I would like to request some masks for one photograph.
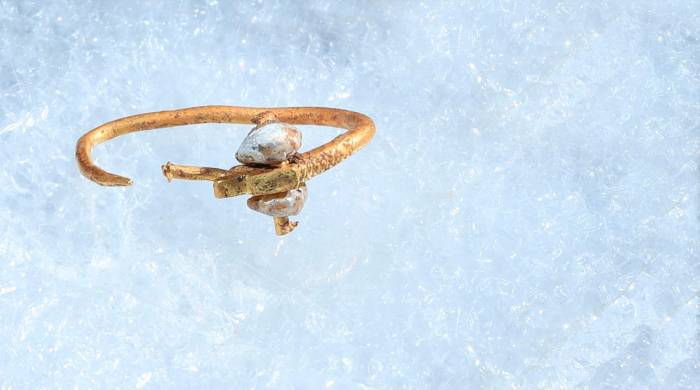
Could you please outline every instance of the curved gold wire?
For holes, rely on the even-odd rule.
[[[169,127],[206,123],[220,123],[253,124],[260,118],[272,115],[282,122],[300,125],[319,125],[347,129],[347,131],[327,143],[300,155],[292,161],[276,167],[254,167],[239,165],[227,170],[216,168],[178,165],[169,162],[161,167],[167,179],[204,180],[214,181],[214,193],[217,199],[245,194],[262,195],[277,193],[297,188],[311,178],[331,168],[368,143],[375,133],[375,126],[372,120],[364,114],[340,109],[318,107],[267,108],[228,106],[203,106],[142,114],[122,118],[103,124],[83,135],[78,141],[76,147],[76,157],[81,173],[90,180],[104,186],[127,186],[132,184],[132,180],[126,177],[107,172],[94,164],[90,154],[94,146],[119,136],[134,132]],[[293,229],[285,218],[275,218],[277,234],[285,234]]]
[[[281,192],[279,181],[302,183],[332,167],[369,142],[374,135],[375,129],[373,121],[365,115],[355,112],[339,109],[318,107],[262,108],[227,106],[204,106],[175,110],[141,114],[127,117],[106,123],[88,132],[79,139],[76,146],[76,157],[80,170],[84,176],[99,184],[107,186],[127,186],[133,184],[131,179],[104,171],[93,163],[91,152],[94,146],[119,136],[134,132],[169,127],[205,123],[225,123],[248,124],[254,123],[256,117],[267,112],[274,114],[279,120],[286,123],[304,125],[317,125],[344,128],[349,130],[329,142],[305,153],[296,161],[280,167],[266,168],[235,167],[227,171],[211,168],[187,167],[182,174],[186,176],[201,168],[200,177],[194,179],[215,180],[225,180],[227,175],[240,180],[242,172],[248,185],[240,192],[258,195]],[[231,189],[222,184],[217,196],[222,197],[240,195],[229,193]],[[228,174],[236,168],[240,169],[232,175]]]

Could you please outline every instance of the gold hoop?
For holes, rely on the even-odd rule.
[[[246,194],[265,195],[278,193],[298,188],[308,180],[336,165],[369,142],[375,133],[375,126],[372,120],[365,115],[347,110],[319,107],[263,108],[228,106],[204,106],[134,115],[103,124],[83,135],[78,141],[76,147],[76,157],[81,173],[90,180],[104,186],[127,186],[133,184],[131,179],[105,171],[94,164],[90,154],[94,146],[119,136],[134,132],[161,128],[204,123],[224,123],[247,124],[256,123],[256,118],[272,114],[282,122],[301,125],[316,125],[343,128],[348,130],[327,143],[300,155],[292,161],[284,163],[276,167],[267,167],[239,165],[227,170],[217,168],[177,165],[169,162],[162,166],[163,173],[168,179],[199,180],[208,180],[213,182],[215,198],[224,198]],[[296,226],[285,217],[275,217],[276,233],[285,235]]]

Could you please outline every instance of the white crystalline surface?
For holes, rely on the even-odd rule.
[[[700,3],[696,1],[653,1],[287,2],[261,1],[125,1],[0,1],[0,389],[87,388],[471,389],[482,388],[697,389],[700,382],[700,188]],[[379,128],[370,145],[334,169],[308,183],[309,197],[295,232],[283,238],[275,236],[271,219],[247,209],[244,198],[214,200],[210,183],[165,181],[158,166],[165,161],[223,167],[235,165],[234,153],[251,126],[200,125],[129,135],[94,149],[99,165],[135,179],[132,188],[101,187],[80,176],[74,160],[74,143],[81,134],[104,122],[137,113],[208,104],[263,106],[334,106],[367,113]],[[304,151],[332,139],[339,131],[304,125]]]

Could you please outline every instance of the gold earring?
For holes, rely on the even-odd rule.
[[[212,180],[215,198],[224,198],[247,194],[254,195],[247,201],[250,208],[273,217],[276,234],[281,235],[289,233],[298,225],[288,219],[299,212],[306,198],[306,181],[334,166],[368,143],[375,133],[375,125],[369,117],[359,113],[345,110],[319,107],[259,108],[228,106],[205,106],[134,115],[103,124],[83,135],[78,141],[76,147],[76,157],[81,173],[92,181],[104,186],[127,186],[132,184],[131,179],[104,171],[93,163],[90,152],[94,146],[121,135],[144,130],[203,123],[220,123],[255,124],[236,154],[236,158],[244,164],[227,169],[180,165],[169,162],[161,166],[166,179],[199,180]],[[347,131],[325,144],[304,153],[297,153],[301,143],[301,134],[293,125],[320,125],[347,129]]]

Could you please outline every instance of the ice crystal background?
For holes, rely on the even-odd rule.
[[[182,1],[0,1],[0,388],[253,388],[310,389],[641,388],[697,389],[700,383],[699,311],[700,3],[695,1],[286,2]],[[229,167],[248,126],[196,125],[125,136],[95,149],[95,157],[103,168],[135,178],[132,188],[102,188],[80,176],[73,157],[76,138],[98,124],[130,114],[206,104],[269,106],[321,105],[357,110],[373,117],[379,130],[370,146],[309,184],[309,199],[294,234],[276,238],[271,219],[246,209],[245,199],[215,200],[208,182],[165,182],[158,165],[165,162]],[[304,126],[305,150],[333,138],[337,130]]]

